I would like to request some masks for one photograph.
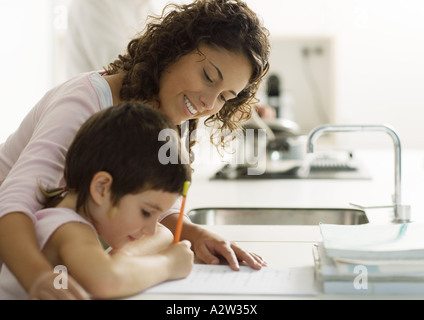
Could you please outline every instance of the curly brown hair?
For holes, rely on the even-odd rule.
[[[192,3],[185,5],[170,4],[165,7],[161,17],[150,16],[150,21],[140,35],[129,42],[126,54],[120,56],[105,69],[108,74],[113,74],[126,71],[120,94],[122,100],[134,100],[155,101],[159,92],[159,82],[162,72],[170,65],[183,56],[199,49],[200,45],[205,44],[245,55],[251,63],[253,72],[247,86],[239,93],[237,97],[226,102],[223,107],[218,113],[207,118],[204,124],[210,127],[214,126],[215,130],[211,137],[212,144],[224,146],[224,140],[221,135],[219,142],[214,142],[214,135],[224,133],[229,134],[240,127],[241,122],[250,118],[252,109],[251,104],[261,81],[269,69],[269,31],[264,27],[256,14],[249,8],[245,2],[237,0],[196,0]],[[197,128],[198,119],[190,119],[189,124],[190,133]]]

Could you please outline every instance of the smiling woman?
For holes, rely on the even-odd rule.
[[[240,54],[230,52],[203,45],[199,49],[181,58],[175,63],[165,70],[160,82],[159,101],[163,101],[167,103],[160,104],[159,108],[164,112],[171,116],[175,124],[180,124],[184,121],[211,115],[218,113],[229,100],[237,97],[238,93],[244,89],[252,72],[252,69],[246,57]]]
[[[201,115],[208,116],[205,124],[215,128],[219,139],[214,144],[223,144],[222,135],[238,129],[241,122],[248,119],[251,113],[251,103],[261,81],[270,67],[268,61],[270,51],[269,34],[256,14],[243,1],[208,1],[202,0],[186,5],[169,5],[164,11],[164,15],[159,18],[152,18],[141,35],[130,42],[126,53],[110,64],[106,70],[109,75],[125,74],[119,90],[121,99],[126,100],[136,99],[146,100],[160,108],[169,111],[177,107],[186,107],[186,118],[174,115],[177,126],[181,121],[188,120],[190,133],[197,128],[197,118]],[[182,79],[176,80],[174,69],[183,74],[189,74],[217,91],[209,90],[205,93],[199,92],[199,88],[181,87]],[[163,93],[167,88],[163,88],[164,78],[172,78],[181,90],[178,102],[172,101],[168,93]],[[194,114],[187,109],[184,95],[186,90],[189,94],[185,95],[193,108]],[[209,99],[217,99],[217,103],[212,103]],[[171,117],[179,111],[172,110]],[[214,110],[202,114],[205,109]],[[198,93],[192,97],[191,91]],[[199,102],[199,96],[204,98]],[[195,75],[196,70],[201,73]]]
[[[269,44],[268,33],[256,15],[244,2],[236,0],[197,0],[187,5],[170,5],[163,16],[150,22],[140,36],[129,42],[126,53],[121,55],[102,72],[94,71],[78,75],[48,91],[26,116],[18,129],[0,148],[0,220],[0,256],[27,291],[31,291],[36,298],[45,288],[30,290],[46,272],[51,277],[51,265],[40,252],[32,226],[37,220],[33,213],[42,208],[37,199],[42,199],[37,182],[42,180],[49,189],[63,185],[64,173],[64,161],[71,141],[82,124],[93,114],[122,102],[144,101],[169,116],[175,124],[188,123],[190,133],[196,129],[199,117],[207,116],[207,124],[216,124],[216,132],[228,134],[237,129],[241,121],[250,116],[252,101],[260,82],[268,69]],[[181,238],[190,241],[197,258],[206,263],[215,264],[223,257],[234,271],[239,269],[239,261],[243,261],[252,268],[259,269],[264,265],[263,259],[254,253],[248,252],[228,241],[187,220],[183,226]],[[181,203],[179,198],[169,211],[160,215],[160,222],[170,230],[175,230]],[[28,263],[22,264],[21,257],[27,257]],[[190,148],[196,140],[190,139]],[[106,139],[101,134],[96,139]],[[223,139],[218,139],[217,144],[223,143]],[[45,282],[47,289],[51,283]]]

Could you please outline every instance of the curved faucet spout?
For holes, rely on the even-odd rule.
[[[307,153],[314,153],[314,145],[319,136],[320,136],[324,133],[331,132],[340,132],[377,131],[386,132],[392,139],[394,144],[395,166],[394,170],[395,174],[394,180],[395,182],[393,203],[394,202],[395,221],[409,221],[409,206],[402,206],[401,181],[401,144],[399,136],[393,128],[387,125],[323,125],[314,129],[309,133],[307,143]]]

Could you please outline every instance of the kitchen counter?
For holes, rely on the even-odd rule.
[[[195,208],[208,207],[299,207],[350,208],[351,202],[367,206],[390,204],[394,188],[394,161],[393,150],[363,150],[355,152],[355,157],[362,161],[371,175],[371,179],[361,180],[287,179],[279,180],[210,180],[210,177],[224,164],[220,163],[202,163],[195,165],[192,185],[188,193],[186,205],[186,213]],[[236,243],[249,251],[255,252],[265,258],[271,267],[313,267],[312,246],[321,239],[318,226],[230,226],[207,226],[208,229]],[[424,150],[404,150],[402,154],[402,189],[403,203],[411,205],[412,221],[424,221],[424,204],[421,200],[424,192]],[[163,295],[142,293],[129,299],[285,299],[349,299],[353,298],[370,299],[424,298],[420,296],[339,296],[321,294],[311,297],[273,296],[191,295]],[[392,209],[371,209],[366,211],[370,223],[390,223],[393,216]]]

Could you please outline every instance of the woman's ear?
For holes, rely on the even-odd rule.
[[[93,177],[90,186],[90,194],[93,200],[96,204],[101,205],[105,200],[110,202],[110,190],[113,180],[112,176],[108,172],[104,171],[98,171]]]

